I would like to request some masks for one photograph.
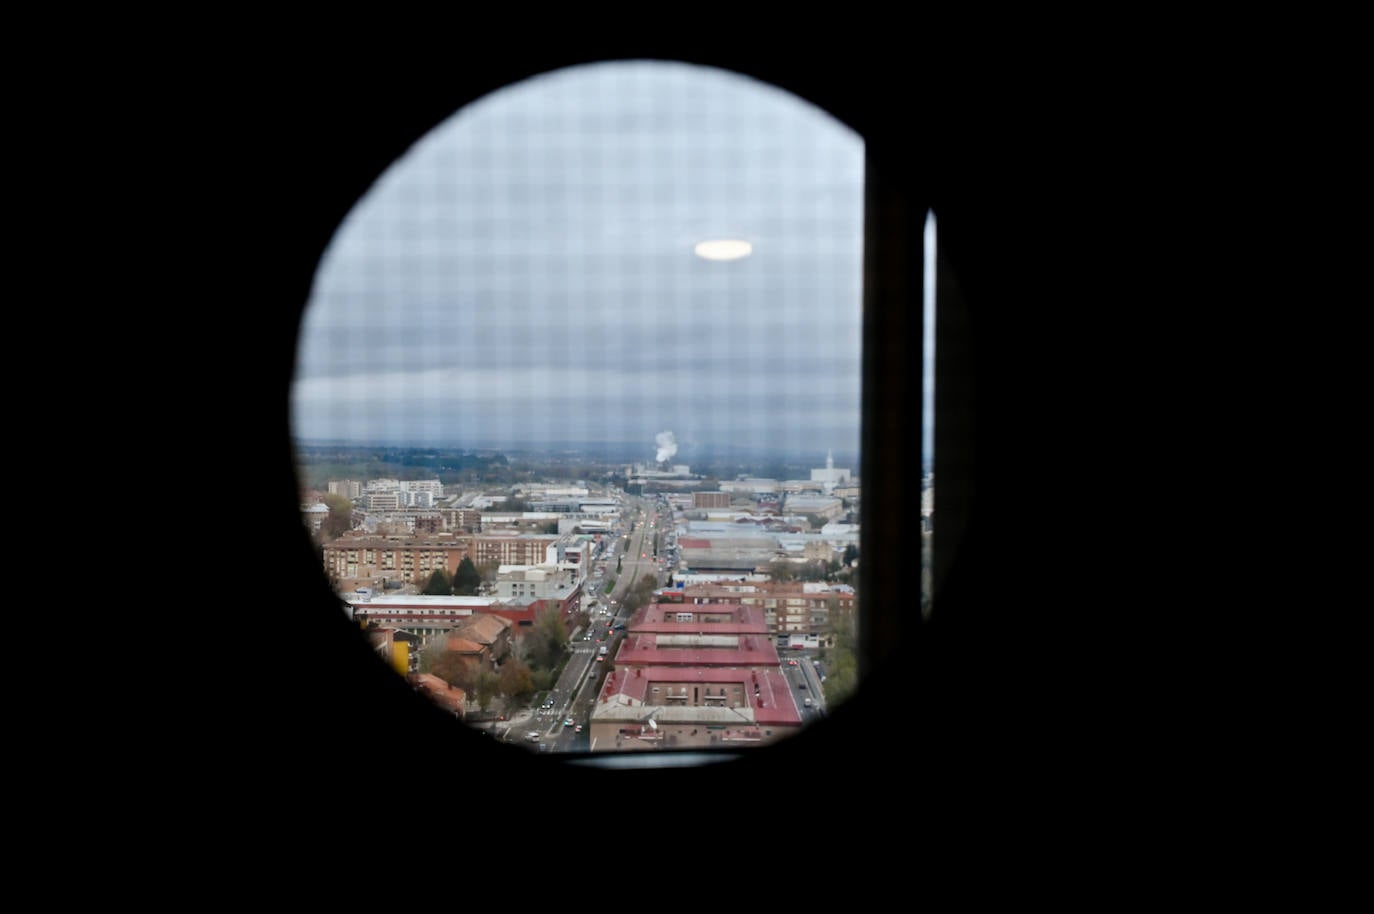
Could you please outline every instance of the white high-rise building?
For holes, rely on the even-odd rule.
[[[827,452],[826,468],[814,468],[811,472],[811,482],[821,482],[827,492],[831,491],[836,485],[851,480],[850,468],[838,468],[834,467],[833,450]]]

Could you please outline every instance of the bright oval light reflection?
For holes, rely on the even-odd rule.
[[[748,256],[752,253],[752,244],[742,240],[711,240],[698,243],[694,249],[697,256],[710,260],[731,260],[738,259]]]

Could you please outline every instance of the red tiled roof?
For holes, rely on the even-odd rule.
[[[766,635],[746,635],[741,638],[739,647],[659,645],[656,633],[630,635],[622,642],[614,658],[617,666],[655,663],[667,667],[678,667],[684,665],[708,667],[727,666],[777,666],[779,659],[775,642]]]
[[[641,704],[653,704],[649,690],[652,683],[745,684],[746,699],[758,724],[765,725],[800,724],[801,716],[787,679],[779,669],[757,668],[684,668],[660,666],[648,666],[626,670],[618,669],[608,676],[598,700],[605,701],[619,693]],[[753,694],[755,685],[759,694]]]
[[[438,705],[452,711],[463,713],[466,695],[463,689],[450,685],[442,679],[431,674],[413,674],[407,677],[413,685]]]
[[[766,615],[762,606],[730,602],[702,604],[685,603],[655,603],[643,608],[629,627],[632,631],[660,631],[669,632],[702,631],[712,633],[748,632],[755,633],[767,630]],[[668,617],[683,612],[714,615],[733,614],[732,620],[719,622],[679,622]]]

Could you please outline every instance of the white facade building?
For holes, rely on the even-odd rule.
[[[811,481],[822,483],[826,492],[833,491],[836,485],[847,482],[851,479],[850,468],[838,468],[834,467],[833,451],[827,453],[826,468],[814,468],[811,472]]]

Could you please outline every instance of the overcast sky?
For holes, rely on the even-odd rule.
[[[297,439],[468,446],[531,446],[563,441],[644,441],[644,460],[655,457],[657,434],[672,430],[684,463],[701,446],[769,447],[822,463],[827,449],[852,460],[859,452],[863,140],[821,110],[781,89],[733,73],[678,63],[628,62],[573,67],[508,86],[455,113],[393,163],[341,224],[319,267],[304,319],[292,404]],[[732,261],[708,261],[693,253],[698,241],[738,238],[752,243],[752,255]]]

